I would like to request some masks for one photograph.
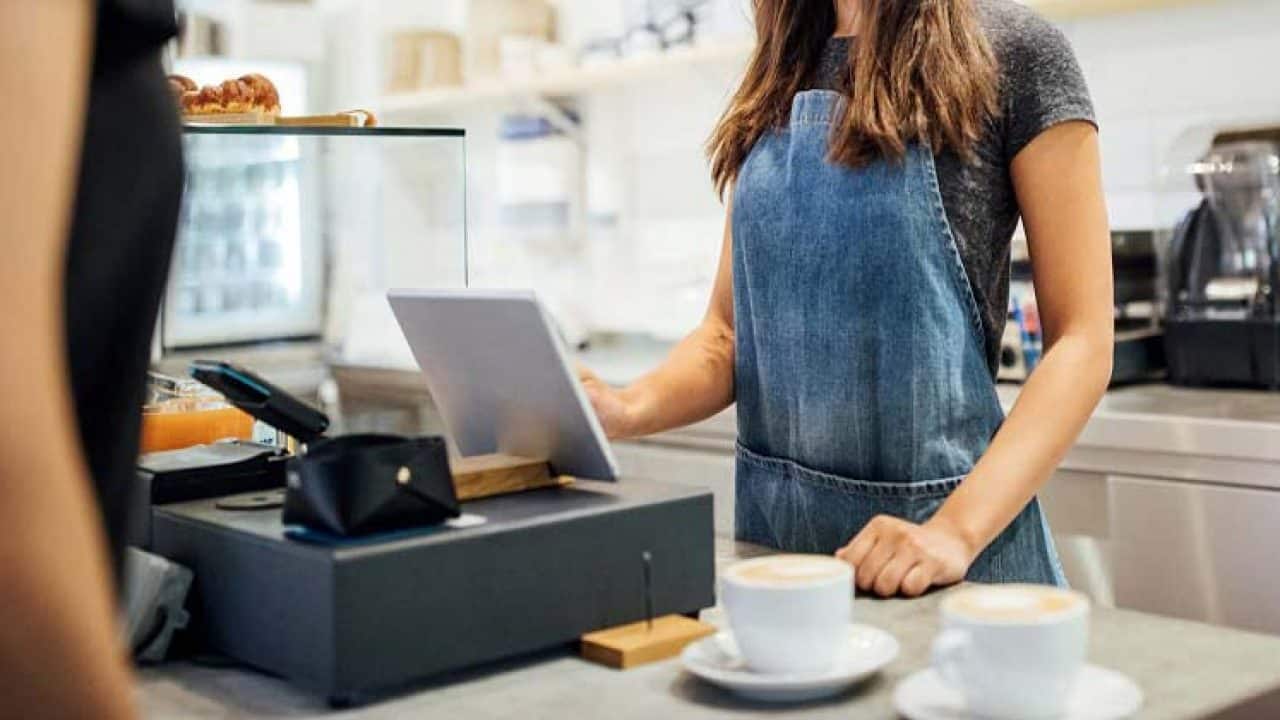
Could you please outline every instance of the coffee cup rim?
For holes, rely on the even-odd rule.
[[[1029,626],[1054,624],[1070,620],[1089,613],[1091,609],[1091,602],[1088,596],[1074,589],[1051,586],[1020,583],[1010,584],[975,584],[957,588],[943,598],[939,606],[940,612],[944,618],[958,620],[971,625],[1008,626]],[[982,617],[953,610],[950,606],[954,602],[952,599],[966,592],[977,591],[984,588],[1032,588],[1040,590],[1048,589],[1070,595],[1077,599],[1077,604],[1067,609],[1053,612],[1038,618],[1000,618]]]
[[[818,554],[788,553],[753,558],[737,562],[725,569],[721,576],[722,582],[754,590],[783,592],[825,587],[832,584],[852,582],[853,568],[837,558]],[[838,566],[840,572],[831,576],[799,584],[773,584],[735,577],[734,575],[752,567],[787,558],[819,559],[824,561],[831,561],[833,567]]]

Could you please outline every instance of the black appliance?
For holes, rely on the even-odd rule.
[[[1112,243],[1115,325],[1112,386],[1158,379],[1165,370],[1164,338],[1157,317],[1159,267],[1154,232],[1133,230],[1112,232]],[[1029,256],[1015,248],[1011,274],[1011,310],[1002,342],[998,378],[1003,381],[1023,382],[1034,367],[1042,350],[1042,341],[1032,285],[1032,271]]]
[[[1166,349],[1170,379],[1174,384],[1193,386],[1229,386],[1280,390],[1280,309],[1275,292],[1280,286],[1280,145],[1269,141],[1250,140],[1218,144],[1189,169],[1202,195],[1201,203],[1187,214],[1171,237],[1167,263]]]

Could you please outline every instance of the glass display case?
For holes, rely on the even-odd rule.
[[[377,330],[390,320],[384,293],[392,287],[462,287],[467,283],[466,205],[464,131],[444,128],[348,128],[208,125],[185,127],[186,183],[178,237],[158,334],[163,351],[300,338],[322,338],[364,355],[394,354],[394,339],[352,336]]]

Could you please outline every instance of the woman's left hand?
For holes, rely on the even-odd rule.
[[[858,589],[886,597],[900,594],[910,597],[919,596],[931,587],[954,584],[964,578],[977,553],[954,524],[938,517],[920,525],[887,515],[874,517],[836,556],[854,566]]]

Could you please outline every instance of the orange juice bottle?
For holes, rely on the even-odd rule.
[[[141,452],[145,453],[183,448],[230,438],[251,439],[254,421],[252,417],[236,408],[225,405],[184,410],[167,409],[161,406],[152,405],[144,408],[141,435]]]

